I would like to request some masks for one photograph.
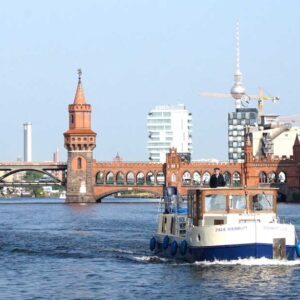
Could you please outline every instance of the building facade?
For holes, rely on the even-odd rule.
[[[289,157],[293,155],[293,147],[296,136],[299,135],[300,137],[300,126],[292,126],[292,123],[278,121],[278,116],[262,116],[262,125],[250,128],[252,134],[253,140],[253,155],[259,157]]]
[[[148,113],[147,122],[148,138],[147,147],[150,161],[157,162],[166,162],[166,153],[168,153],[171,147],[176,148],[179,153],[186,154],[187,158],[191,156],[192,150],[192,115],[182,103],[178,105],[170,106],[157,106]]]
[[[228,114],[228,157],[230,162],[243,162],[245,157],[244,153],[244,149],[245,131],[246,126],[253,126],[257,125],[258,121],[258,110],[255,108],[236,108],[236,111]]]

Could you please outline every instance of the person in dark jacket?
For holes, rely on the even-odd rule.
[[[215,173],[211,176],[209,184],[211,188],[213,188],[222,187],[226,185],[226,183],[224,179],[224,177],[220,172],[220,168],[215,168],[214,171]]]

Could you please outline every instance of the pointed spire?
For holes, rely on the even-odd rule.
[[[300,143],[299,136],[300,135],[296,134],[295,143],[294,141],[294,146],[300,146]]]
[[[250,129],[248,125],[246,128],[246,141],[245,145],[249,147],[252,147],[252,143],[250,137]]]
[[[250,137],[250,135],[249,133],[246,137],[246,146],[251,147],[252,145]]]
[[[84,93],[81,81],[81,77],[82,73],[81,69],[78,69],[78,83],[76,92],[74,102],[74,104],[86,104]]]

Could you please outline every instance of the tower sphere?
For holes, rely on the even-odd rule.
[[[243,85],[239,84],[235,84],[231,89],[231,94],[233,98],[237,100],[242,98],[245,94],[245,89]]]

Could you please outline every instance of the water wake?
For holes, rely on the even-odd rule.
[[[122,249],[110,247],[99,247],[96,249],[100,252],[110,252],[115,253],[128,254],[132,254],[135,252],[128,250]]]
[[[193,264],[196,265],[205,266],[214,265],[234,265],[255,266],[300,266],[300,259],[294,260],[280,260],[264,258],[247,258],[249,259],[227,260],[203,261],[198,261]]]
[[[164,258],[156,256],[133,256],[132,259],[138,262],[147,263],[156,263],[167,262],[170,261],[166,258]]]

